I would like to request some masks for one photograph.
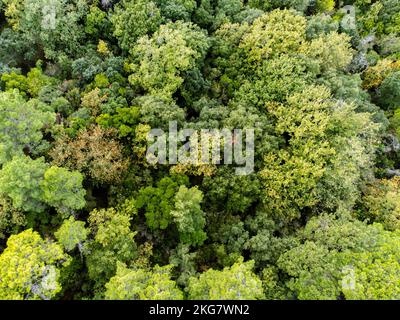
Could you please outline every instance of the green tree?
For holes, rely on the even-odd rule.
[[[177,276],[177,281],[176,279],[177,284],[183,286],[187,286],[190,277],[196,275],[196,262],[195,260],[198,255],[198,252],[190,252],[190,245],[180,244],[172,251],[169,261],[170,265],[174,266],[175,272]]]
[[[86,193],[82,186],[83,176],[78,172],[72,172],[64,168],[52,166],[45,171],[44,175],[44,179],[41,185],[44,193],[44,201],[49,205],[56,208],[58,212],[66,216],[70,215],[76,210],[82,209],[86,203],[84,198]]]
[[[44,193],[41,186],[45,172],[49,166],[44,162],[44,158],[40,158],[35,160],[25,156],[20,157],[15,157],[4,165],[0,172],[0,192],[8,197],[12,200],[13,205],[16,209],[20,209],[27,212],[43,212],[46,207],[44,203]]]
[[[5,196],[0,195],[0,239],[6,239],[9,234],[13,234],[18,233],[22,227],[26,225],[27,222],[24,213],[20,210],[14,208],[12,204],[12,200]]]
[[[400,105],[400,72],[398,71],[388,76],[382,83],[378,90],[377,97],[379,103],[382,107],[386,109],[391,108],[398,108]]]
[[[335,0],[317,0],[316,3],[316,9],[320,12],[327,12],[332,11],[335,7]]]
[[[205,177],[203,183],[204,197],[206,198],[205,205],[209,206],[232,213],[245,213],[247,209],[257,201],[259,197],[260,183],[257,175],[255,174],[244,176],[236,176],[234,170],[227,168],[221,168],[217,170],[216,174],[210,177]]]
[[[158,182],[156,187],[148,187],[140,189],[136,202],[137,208],[144,208],[145,212],[147,226],[151,229],[166,229],[172,221],[171,211],[174,209],[174,199],[181,185],[187,185],[189,181],[186,176],[173,176],[171,177],[165,177]]]
[[[107,128],[113,128],[117,129],[120,137],[129,137],[135,133],[135,129],[139,122],[140,114],[139,107],[116,107],[116,114],[103,114],[98,117],[95,121],[101,126]]]
[[[100,288],[116,273],[117,261],[125,263],[131,263],[137,256],[137,248],[134,239],[136,232],[130,231],[132,217],[125,211],[121,210],[117,211],[113,208],[106,209],[94,210],[90,213],[88,220],[90,233],[94,240],[88,246],[86,257],[86,262],[88,269],[88,276],[97,283]]]
[[[66,266],[69,262],[69,258],[63,251],[59,245],[47,240],[43,240],[38,233],[29,229],[19,234],[10,236],[7,242],[7,247],[0,256],[0,277],[2,280],[0,283],[0,298],[10,300],[41,299],[48,300],[54,298],[61,289],[59,281],[61,267]]]
[[[28,212],[42,212],[46,209],[46,204],[57,209],[62,214],[67,215],[71,214],[75,210],[85,207],[85,191],[82,186],[82,175],[78,172],[71,172],[64,168],[50,167],[44,162],[44,158],[33,160],[25,155],[21,157],[15,157],[4,165],[1,171],[0,182],[0,192],[10,198],[15,208]]]
[[[55,121],[55,115],[47,110],[45,105],[36,100],[25,101],[21,95],[15,90],[12,91],[0,92],[0,164],[10,160],[14,156],[20,156],[24,154],[24,150],[35,154],[40,153],[46,144],[43,140],[43,129],[47,126],[51,126]]]
[[[382,226],[377,224],[370,225],[351,219],[347,216],[337,219],[327,214],[310,220],[304,230],[299,233],[300,239],[304,242],[281,255],[278,261],[278,267],[291,277],[286,282],[286,286],[291,290],[293,297],[300,299],[337,299],[342,295],[349,299],[361,299],[396,298],[398,294],[397,285],[398,281],[397,270],[394,266],[393,261],[398,254],[396,234],[384,231]],[[383,283],[388,286],[386,292]],[[385,274],[385,280],[381,279]]]
[[[309,0],[266,0],[268,1],[262,0],[250,0],[249,3],[250,6],[262,9],[266,11],[277,8],[292,8],[297,10],[298,11],[305,11],[309,5],[311,1]]]
[[[307,39],[312,39],[316,38],[322,34],[329,34],[330,32],[334,32],[338,31],[339,27],[339,23],[337,21],[333,20],[331,16],[326,14],[317,14],[319,15],[315,15],[308,17],[307,27],[306,36],[307,34]]]
[[[36,47],[42,58],[44,53],[45,58],[61,61],[67,57],[73,56],[83,52],[83,43],[85,38],[85,34],[83,29],[78,22],[85,17],[89,9],[87,1],[77,0],[70,1],[62,0],[54,0],[50,6],[47,0],[27,0],[23,1],[17,0],[7,0],[6,15],[8,21],[18,35],[24,39],[31,46]]]
[[[155,1],[160,8],[162,16],[173,21],[180,20],[190,21],[191,14],[195,9],[197,5],[195,0],[157,0]]]
[[[254,261],[242,262],[244,261],[239,261],[231,267],[228,267],[221,271],[211,269],[201,274],[197,277],[190,277],[188,289],[190,299],[197,300],[246,300],[263,299],[264,297],[262,282],[252,271],[254,265]]]
[[[130,51],[136,62],[130,65],[132,75],[128,78],[132,85],[141,87],[150,94],[164,96],[169,99],[184,82],[185,71],[186,72],[196,69],[200,63],[204,58],[209,46],[209,42],[204,31],[192,23],[185,23],[181,21],[173,23],[168,23],[162,26],[150,39],[147,35],[139,39],[136,46]]]
[[[240,46],[246,53],[248,58],[248,63],[258,63],[265,59],[281,54],[287,53],[299,50],[301,45],[305,40],[306,22],[305,18],[292,11],[286,10],[275,10],[265,14],[254,21],[248,32],[242,39]]]
[[[337,300],[340,294],[340,289],[338,284],[340,279],[340,267],[337,261],[338,259],[336,251],[330,251],[326,248],[313,242],[307,242],[302,245],[284,253],[278,260],[278,266],[293,278],[286,285],[294,292],[295,298],[302,300],[316,299],[327,300]]]
[[[222,258],[221,260],[234,261],[236,261],[237,257],[242,255],[243,250],[247,249],[245,245],[249,237],[249,233],[246,229],[245,225],[240,216],[234,216],[223,214],[217,212],[213,214],[208,213],[207,217],[208,219],[207,230],[210,240],[214,243],[222,243],[224,249],[217,249],[217,251],[221,250],[229,255],[229,259]],[[222,266],[231,265],[231,263],[226,264],[223,261]]]
[[[370,147],[376,145],[379,126],[371,121],[371,113],[355,113],[354,106],[330,100],[331,94],[326,87],[312,86],[288,98],[287,105],[271,103],[268,110],[278,118],[275,127],[276,133],[288,136],[287,142],[288,147],[266,155],[266,168],[260,172],[266,193],[263,199],[267,208],[276,214],[282,212],[286,217],[297,218],[305,207],[314,207],[317,203],[332,210],[341,207],[348,209],[354,205],[362,184],[371,174],[371,167],[373,156]],[[340,104],[340,109],[334,106]]]
[[[106,286],[105,298],[112,300],[183,300],[183,294],[172,279],[170,274],[172,266],[159,267],[157,264],[152,270],[140,269],[128,269],[123,263],[118,263],[116,275],[110,279]]]
[[[85,222],[75,220],[75,218],[71,216],[69,219],[65,220],[59,229],[55,232],[55,236],[60,244],[68,251],[73,251],[77,246],[82,254],[84,241],[86,241],[88,235],[88,231],[85,227]]]
[[[398,34],[400,30],[399,27],[400,14],[399,13],[400,6],[398,2],[393,0],[383,0],[377,3],[380,4],[379,17],[378,23],[382,24],[383,28],[380,30],[386,34],[391,34],[396,33]]]
[[[93,4],[90,8],[89,12],[86,17],[85,26],[84,31],[85,29],[85,32],[91,35],[100,36],[105,36],[104,32],[109,31],[107,30],[109,26],[109,22],[107,19],[107,13],[101,10],[101,9],[94,5]],[[103,32],[103,34],[100,33]]]
[[[114,28],[113,34],[118,40],[120,47],[128,52],[135,46],[136,40],[142,36],[155,32],[163,21],[159,10],[153,1],[135,0],[124,0],[117,4],[111,17],[111,21]]]
[[[175,196],[174,210],[170,213],[174,220],[178,228],[181,242],[183,243],[195,245],[201,245],[206,240],[207,236],[203,230],[206,222],[204,213],[201,208],[201,203],[203,199],[203,193],[195,187],[189,189],[185,186],[181,186]]]
[[[354,51],[351,47],[349,35],[344,34],[340,34],[336,32],[332,32],[328,34],[323,34],[319,37],[314,39],[309,43],[304,44],[300,51],[304,53],[309,57],[316,60],[319,64],[322,70],[344,70],[349,65],[352,60]]]
[[[372,184],[365,190],[361,203],[361,209],[359,213],[360,218],[366,218],[373,222],[379,222],[388,230],[393,231],[400,228],[400,200],[399,187],[400,181],[399,177],[395,177],[391,180],[379,180]]]
[[[399,286],[400,282],[398,258],[399,260],[399,247],[398,232],[394,233],[385,233],[377,249],[371,252],[365,252],[353,254],[347,254],[344,259],[347,268],[342,271],[344,276],[342,284],[342,288],[345,298],[351,300],[397,300],[400,296]]]
[[[334,150],[324,136],[329,123],[329,112],[330,104],[327,98],[331,95],[327,89],[320,87],[315,87],[301,93],[293,95],[288,102],[291,107],[284,105],[271,104],[270,112],[276,115],[278,119],[275,129],[280,135],[286,132],[291,136],[290,143],[291,149],[280,149],[277,154],[270,154],[265,157],[266,168],[260,173],[265,189],[265,195],[263,199],[268,209],[278,214],[280,212],[287,217],[295,218],[299,217],[300,209],[314,205],[318,202],[315,194],[317,184],[324,174],[327,159],[334,154]]]
[[[165,129],[169,128],[170,121],[176,121],[180,126],[184,123],[186,114],[185,109],[180,107],[174,102],[164,97],[160,96],[152,96],[147,95],[141,97],[137,99],[137,103],[140,107],[140,113],[141,115],[140,120],[141,122],[149,125],[153,128],[158,128]]]
[[[311,218],[306,225],[304,229],[300,230],[298,234],[301,240],[312,241],[331,250],[335,250],[339,252],[349,251],[356,252],[369,251],[375,248],[382,232],[381,233],[381,228],[376,225],[368,225],[351,217],[351,212],[342,212],[335,215],[324,214]]]
[[[26,96],[28,95],[33,98],[38,98],[39,94],[44,87],[53,85],[57,83],[56,79],[45,75],[42,70],[41,66],[43,62],[39,60],[36,64],[36,67],[31,69],[25,76],[16,71],[12,71],[9,73],[5,73],[1,76],[1,80],[4,84],[6,90],[18,89],[21,95]]]
[[[377,62],[376,65],[371,66],[364,72],[363,77],[363,89],[374,89],[378,88],[387,77],[400,68],[400,63],[393,61],[389,59],[382,59]]]
[[[270,265],[276,264],[281,255],[297,245],[299,240],[295,235],[290,234],[288,235],[286,230],[282,230],[279,226],[279,222],[274,222],[266,211],[258,211],[254,217],[250,217],[246,218],[247,236],[241,249],[249,250],[251,259],[255,261],[257,267],[265,267],[269,264]],[[284,233],[280,236],[277,236],[277,232],[281,232]]]

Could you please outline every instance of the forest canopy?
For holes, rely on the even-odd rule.
[[[393,0],[0,0],[0,299],[86,300],[95,299],[147,300],[324,299],[400,299],[400,1]],[[228,150],[234,152],[234,158],[226,158]],[[211,153],[207,146],[216,140]],[[181,129],[189,140],[182,140]]]

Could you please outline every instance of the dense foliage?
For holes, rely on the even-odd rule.
[[[0,0],[0,299],[400,299],[400,2],[396,0],[65,0]],[[248,175],[237,175],[234,164],[175,163],[155,164],[146,159],[147,138],[152,129],[168,130],[172,120],[181,128],[202,129],[254,129],[254,170]]]

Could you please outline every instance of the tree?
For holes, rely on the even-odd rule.
[[[384,27],[382,31],[387,34],[396,33],[398,33],[400,29],[399,28],[399,21],[400,17],[399,12],[400,6],[398,2],[393,0],[383,0],[380,2],[381,6],[381,10],[377,11],[379,12],[379,21]]]
[[[330,300],[336,300],[340,294],[339,284],[340,276],[340,267],[337,263],[337,252],[333,251],[331,253],[328,249],[313,242],[307,242],[302,245],[286,252],[279,258],[277,265],[293,278],[286,284],[294,293],[296,298],[302,300],[311,300],[315,299]]]
[[[343,282],[342,290],[345,297],[350,300],[389,300],[398,299],[400,294],[398,286],[400,282],[398,261],[399,255],[398,231],[392,233],[383,230],[382,226],[378,224],[374,224],[371,228],[375,228],[377,235],[374,239],[374,245],[368,251],[352,253],[344,253],[343,262],[347,268],[347,273],[344,274],[344,281],[348,280],[349,283]]]
[[[262,9],[266,11],[277,8],[292,8],[297,10],[298,11],[302,12],[306,10],[310,3],[310,0],[270,0],[266,1],[260,0],[250,0],[249,3],[250,6],[255,7]]]
[[[43,72],[41,67],[42,63],[40,60],[36,63],[36,67],[31,69],[25,76],[14,71],[12,71],[9,73],[4,73],[1,77],[1,81],[4,82],[4,86],[7,91],[11,91],[14,89],[18,89],[20,94],[25,97],[28,95],[33,98],[37,98],[40,92],[44,87],[53,85],[57,83],[56,79],[46,76]]]
[[[208,40],[204,32],[194,24],[178,21],[174,23],[168,23],[162,26],[150,39],[147,35],[139,39],[136,46],[131,51],[131,56],[137,61],[129,66],[132,73],[129,77],[130,83],[134,86],[138,86],[142,88],[151,95],[160,95],[170,99],[173,94],[177,91],[184,81],[184,73],[195,69],[204,58],[209,46]]]
[[[86,203],[84,198],[86,193],[82,186],[83,176],[78,172],[71,172],[64,168],[52,166],[45,171],[44,175],[44,179],[41,186],[43,190],[44,201],[49,205],[56,208],[60,213],[66,216],[73,213],[76,210],[82,209]]]
[[[258,211],[254,217],[248,217],[245,222],[247,237],[243,239],[244,243],[240,249],[249,250],[251,259],[254,260],[257,267],[266,267],[269,265],[275,265],[282,254],[288,251],[297,245],[298,245],[298,238],[293,234],[288,233],[286,230],[279,229],[279,223],[272,220],[269,213],[264,211]],[[277,232],[281,231],[282,235],[278,236]]]
[[[94,210],[90,213],[88,220],[89,224],[89,229],[94,241],[89,244],[86,256],[86,262],[88,269],[88,274],[90,278],[98,284],[97,288],[102,288],[105,283],[114,275],[117,267],[117,261],[128,263],[132,262],[137,257],[137,248],[134,239],[136,232],[130,231],[132,217],[126,212],[122,210],[117,211],[113,208],[106,209]]]
[[[252,205],[258,200],[260,187],[258,176],[255,174],[244,176],[236,176],[233,170],[226,168],[219,168],[214,176],[204,178],[202,187],[204,191],[204,195],[206,199],[205,205],[210,206],[219,210],[223,210],[230,213],[245,213],[249,208]]]
[[[359,212],[360,218],[366,218],[374,222],[379,222],[388,230],[393,231],[400,228],[400,195],[398,191],[400,181],[399,177],[395,177],[391,180],[379,180],[369,186],[365,191],[362,199],[361,206],[362,209]]]
[[[347,299],[385,299],[396,298],[398,294],[397,286],[399,279],[397,273],[399,268],[395,266],[394,261],[398,255],[397,235],[383,230],[380,224],[368,225],[359,221],[349,220],[349,216],[336,219],[332,216],[324,215],[310,220],[305,229],[299,235],[303,243],[282,254],[278,261],[279,268],[289,275],[290,279],[285,283],[296,299],[338,299],[340,295],[344,295]],[[384,274],[386,280],[381,280]]]
[[[47,126],[51,126],[55,121],[55,115],[47,110],[45,105],[36,100],[25,101],[18,91],[14,90],[12,91],[0,92],[0,164],[10,160],[14,156],[22,156],[25,152],[39,154],[46,145],[43,139],[43,135],[42,130]]]
[[[195,260],[198,255],[197,252],[190,253],[190,245],[180,244],[172,251],[172,253],[170,257],[169,262],[174,268],[177,276],[177,281],[176,279],[177,284],[183,286],[187,286],[190,277],[196,275],[196,262]]]
[[[162,16],[173,21],[180,20],[190,21],[190,16],[197,6],[196,1],[192,0],[156,0],[157,4],[160,8]]]
[[[383,80],[382,84],[378,90],[378,101],[381,106],[386,109],[392,108],[392,109],[396,108],[400,106],[400,71],[398,71],[393,73]]]
[[[38,233],[29,229],[17,235],[11,235],[7,242],[7,247],[0,256],[0,277],[2,280],[0,283],[0,298],[10,300],[37,299],[41,299],[48,300],[55,297],[61,289],[59,281],[60,273],[60,267],[65,266],[69,263],[69,259],[60,246],[48,240],[43,240]]]
[[[306,22],[305,18],[292,11],[286,10],[276,10],[265,14],[254,21],[248,32],[242,39],[240,46],[246,53],[249,63],[258,63],[266,59],[274,56],[299,50],[305,38]]]
[[[26,218],[24,214],[21,210],[16,209],[13,207],[11,199],[5,196],[0,196],[0,239],[6,239],[9,234],[13,234],[18,233],[22,227],[26,225]]]
[[[322,34],[328,34],[332,32],[337,32],[339,28],[339,23],[333,19],[330,15],[324,14],[317,14],[319,15],[315,15],[308,17],[307,28],[306,34],[308,40],[316,38]]]
[[[342,299],[400,299],[399,243],[400,131],[400,0],[0,0],[0,297],[20,299]],[[202,134],[190,137],[190,148],[177,163],[174,158],[174,125]],[[246,153],[238,154],[244,137],[233,137],[234,164],[221,155],[228,139],[215,136],[221,131],[245,131]],[[215,148],[220,141],[220,164],[209,162]],[[164,160],[163,141],[169,150],[168,165],[151,160]],[[151,142],[162,130],[165,134],[157,141]],[[62,265],[70,259],[60,249],[73,257],[68,266]],[[186,141],[179,141],[179,151]],[[5,243],[17,242],[12,248]]]
[[[123,147],[113,136],[115,132],[111,129],[103,129],[97,126],[80,131],[76,138],[71,138],[65,135],[60,136],[56,141],[54,147],[49,153],[53,160],[53,164],[59,166],[66,167],[72,170],[78,170],[94,180],[94,182],[99,184],[106,183],[111,183],[120,181],[129,164],[129,160],[123,156]]]
[[[371,252],[365,252],[353,254],[347,254],[344,260],[347,264],[347,275],[346,272],[344,281],[348,280],[349,283],[344,282],[343,291],[345,298],[351,300],[394,300],[400,297],[399,285],[400,283],[398,258],[399,260],[399,253],[398,232],[394,233],[385,233],[381,242],[377,249]]]
[[[381,236],[383,230],[377,225],[369,225],[363,222],[356,220],[351,217],[351,213],[344,211],[335,215],[325,214],[311,218],[303,229],[298,232],[299,240],[315,242],[318,245],[324,246],[330,250],[335,250],[339,252],[349,251],[356,252],[368,251],[372,250],[376,247],[377,243]]]
[[[107,101],[108,98],[107,95],[101,95],[101,91],[100,89],[96,87],[96,88],[89,92],[83,95],[82,99],[81,106],[90,110],[92,115],[96,116],[100,113],[101,107],[102,104]]]
[[[114,114],[103,114],[98,117],[95,121],[102,127],[109,128],[113,128],[117,129],[120,137],[127,137],[134,136],[135,131],[136,127],[139,123],[140,115],[139,107],[117,107]]]
[[[181,185],[187,185],[189,181],[186,176],[173,176],[171,177],[165,177],[158,182],[156,187],[148,187],[140,189],[137,199],[136,204],[139,209],[143,208],[145,210],[146,222],[147,226],[151,229],[166,229],[172,221],[171,211],[174,209],[174,199]]]
[[[309,57],[316,60],[319,64],[322,70],[344,70],[350,63],[352,61],[354,52],[351,48],[350,37],[344,34],[339,34],[335,32],[330,33],[325,35],[324,34],[317,38],[310,41],[310,43],[304,44],[301,50],[303,52]]]
[[[378,88],[387,77],[393,72],[400,69],[400,63],[387,59],[383,59],[378,61],[376,65],[370,67],[364,72],[363,77],[363,89],[374,89]]]
[[[268,209],[277,214],[282,213],[287,217],[294,218],[299,217],[299,209],[315,205],[317,201],[315,192],[318,181],[323,177],[327,159],[335,153],[324,136],[329,124],[329,112],[330,104],[327,99],[331,95],[327,89],[320,87],[314,87],[308,92],[304,91],[288,99],[289,107],[283,105],[271,104],[270,112],[276,115],[278,119],[275,129],[280,134],[287,133],[290,137],[290,149],[280,149],[277,154],[270,154],[265,157],[266,168],[260,173],[265,187],[265,195],[263,199]]]
[[[310,71],[310,63],[303,57],[292,57],[289,55],[285,54],[274,58],[264,60],[258,68],[252,73],[251,80],[244,80],[241,86],[236,89],[234,97],[235,104],[249,109],[253,106],[259,110],[265,110],[265,104],[270,101],[283,102],[291,95],[304,90],[308,83],[312,81],[313,75]],[[270,124],[270,119],[267,119],[266,124]],[[261,117],[267,117],[262,112]]]
[[[46,205],[54,207],[63,215],[69,215],[75,210],[85,207],[85,191],[82,186],[82,175],[78,172],[71,172],[64,168],[50,167],[44,161],[44,157],[34,160],[25,156],[21,157],[15,157],[4,165],[1,171],[0,184],[0,192],[10,198],[15,209],[19,209],[26,212],[38,213],[42,212],[46,209]]]
[[[137,103],[140,107],[140,113],[141,115],[140,120],[141,122],[149,125],[153,128],[168,129],[171,121],[176,121],[180,126],[184,123],[186,114],[184,109],[180,107],[174,102],[164,97],[160,96],[151,96],[147,95],[141,97],[137,99]]]
[[[201,0],[198,4],[197,8],[192,18],[194,22],[203,28],[213,32],[220,27],[230,23],[250,23],[260,16],[264,14],[264,7],[259,3],[254,3],[254,1],[232,0],[221,0],[215,1],[205,0]],[[309,1],[307,0],[299,0],[302,1]]]
[[[23,35],[28,42],[33,46],[37,46],[44,51],[46,58],[55,59],[62,55],[72,56],[82,52],[82,44],[84,40],[84,35],[83,28],[80,27],[79,22],[87,14],[89,7],[86,1],[75,0],[68,2],[65,0],[54,0],[50,6],[47,0],[27,0],[23,1],[17,0],[7,0],[6,15],[7,19],[14,30]]]
[[[87,239],[88,233],[85,227],[85,222],[75,220],[75,218],[71,216],[69,219],[65,220],[59,229],[55,232],[55,236],[60,244],[68,251],[73,251],[77,246],[82,254],[84,240],[85,241]]]
[[[207,243],[211,243],[210,250],[217,260],[217,265],[223,267],[230,266],[240,258],[243,254],[244,250],[247,250],[246,243],[249,238],[249,234],[242,217],[235,215],[235,216],[216,211],[214,212],[210,212],[206,209],[207,215],[207,226],[206,224],[208,239]]]
[[[174,210],[171,211],[171,215],[177,225],[181,242],[184,243],[194,245],[201,245],[206,240],[207,236],[203,230],[206,222],[205,220],[204,213],[201,209],[201,203],[203,199],[203,193],[195,187],[189,189],[185,186],[181,186],[175,196]]]
[[[0,192],[10,198],[12,201],[14,208],[27,212],[43,212],[46,207],[44,203],[44,193],[41,187],[41,183],[43,180],[44,174],[48,167],[43,158],[35,160],[25,156],[15,157],[4,165],[0,172]]]
[[[298,218],[304,208],[318,205],[334,210],[341,207],[348,209],[354,206],[363,179],[371,175],[372,151],[368,146],[374,146],[380,126],[371,122],[371,113],[355,113],[354,106],[328,99],[332,96],[326,87],[312,86],[288,98],[288,105],[271,103],[268,108],[271,113],[278,117],[276,122],[275,129],[278,134],[286,135],[286,148],[265,155],[266,167],[260,174],[265,187],[266,193],[264,199],[266,208],[275,214],[281,212],[290,219]]]
[[[246,300],[263,299],[264,295],[261,281],[252,271],[254,265],[253,261],[244,262],[240,260],[231,267],[225,268],[221,271],[211,269],[201,274],[197,277],[190,277],[188,289],[190,299],[197,300]]]
[[[323,178],[320,182],[317,189],[319,201],[327,210],[350,210],[354,207],[362,189],[366,183],[373,180],[373,163],[375,155],[374,153],[380,141],[381,124],[372,122],[372,114],[368,112],[356,112],[355,105],[343,104],[340,108],[336,108],[332,116],[328,134],[330,142],[335,150],[335,156],[331,157]]]
[[[85,22],[85,29],[84,27],[85,32],[93,36],[98,36],[96,37],[103,36],[108,36],[108,30],[110,26],[110,22],[107,19],[107,13],[102,10],[97,6],[93,4],[90,8],[89,12],[86,17]]]
[[[1,51],[0,54],[1,61],[6,65],[10,67],[17,67],[21,65],[34,64],[36,60],[41,58],[35,47],[31,46],[26,36],[16,32],[9,26],[3,29],[0,34],[0,43],[4,50]]]
[[[328,12],[333,10],[335,6],[335,0],[317,0],[316,3],[316,9],[320,12]]]
[[[382,112],[376,106],[372,105],[371,100],[367,92],[362,89],[362,81],[359,75],[357,74],[354,75],[342,74],[335,71],[325,73],[319,80],[318,78],[318,83],[322,84],[331,89],[332,94],[335,98],[339,100],[343,100],[350,104],[356,104],[358,112],[369,112],[375,114],[374,118],[378,120],[378,114]],[[382,124],[385,121],[381,120]]]
[[[127,52],[134,48],[136,40],[145,35],[155,32],[163,21],[159,10],[153,1],[135,0],[124,0],[117,4],[111,17],[111,21],[114,28],[113,34],[118,40],[120,47]]]
[[[128,269],[124,264],[118,263],[116,275],[110,279],[106,286],[105,298],[111,300],[183,300],[183,294],[172,279],[170,274],[172,266],[159,267],[157,264],[152,270],[140,269]]]

